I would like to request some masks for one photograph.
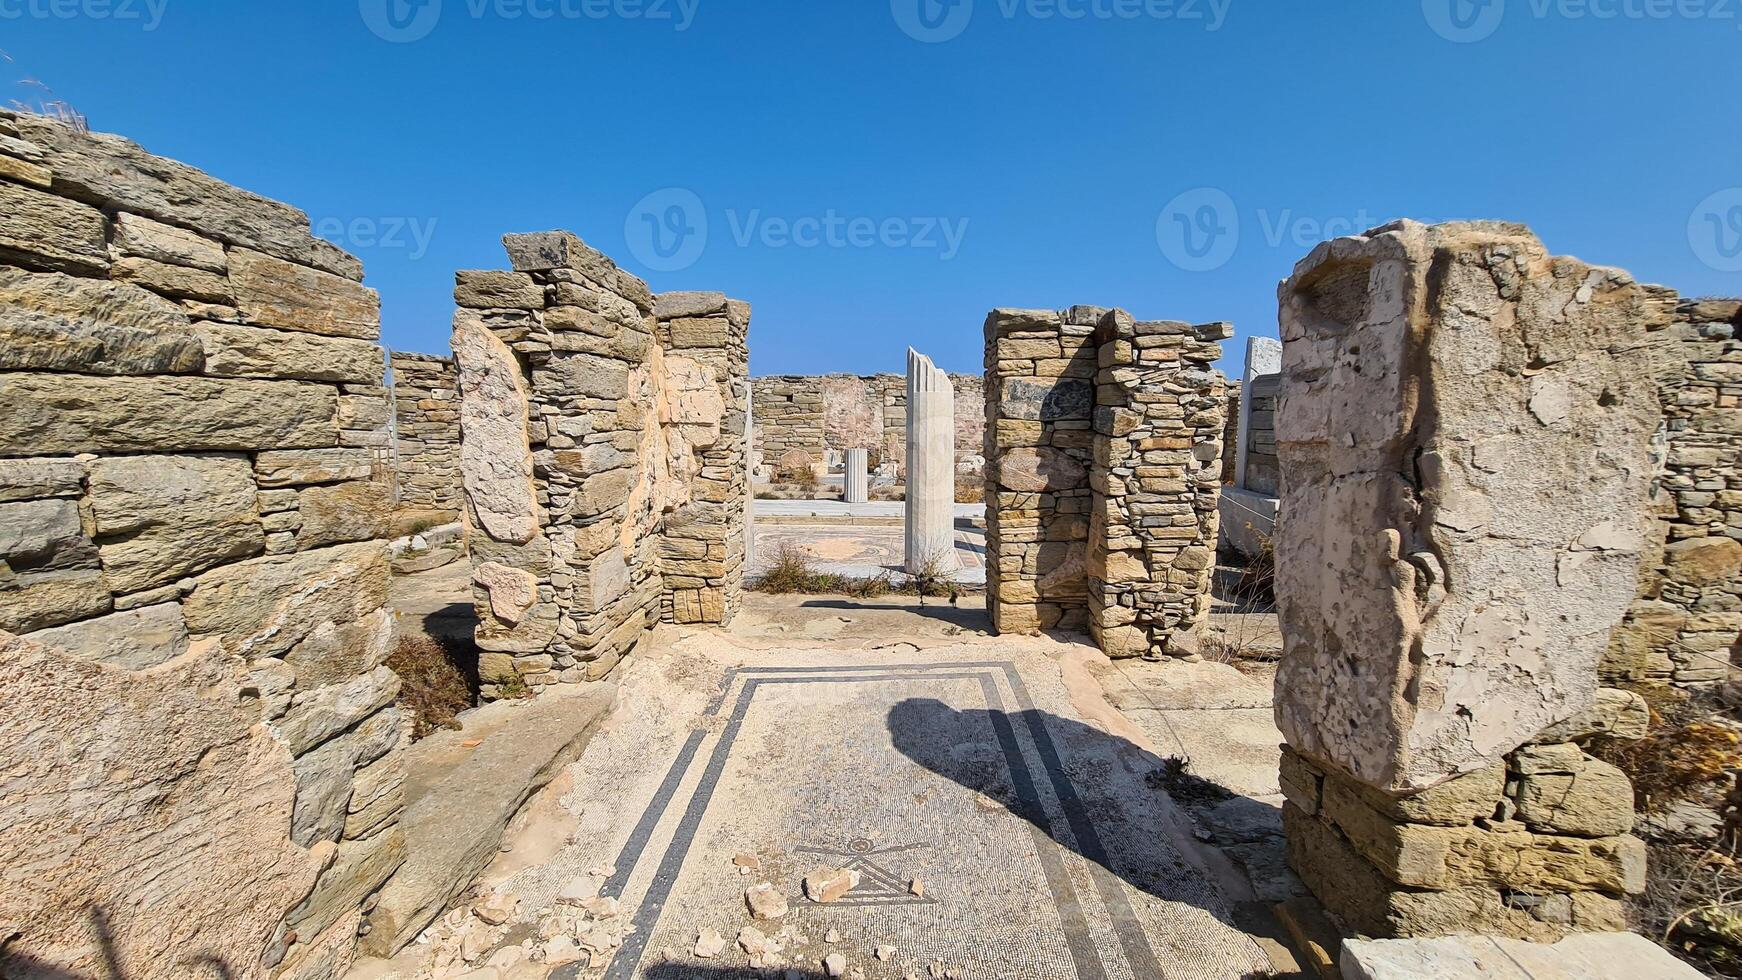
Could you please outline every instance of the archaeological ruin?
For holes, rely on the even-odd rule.
[[[1729,704],[1742,629],[1742,301],[1692,298],[1550,250],[1521,224],[1398,222],[1317,245],[1278,288],[1280,340],[1246,336],[1238,380],[1218,369],[1234,325],[1140,318],[1122,308],[994,309],[983,322],[984,376],[953,375],[912,347],[903,375],[751,376],[751,304],[723,292],[659,291],[571,231],[509,231],[503,268],[454,272],[450,349],[426,354],[383,349],[380,300],[358,259],[313,234],[306,213],[65,120],[0,109],[0,746],[0,977],[502,980],[705,976],[954,977],[1300,975],[1407,954],[1369,941],[1485,936],[1520,962],[1551,952],[1680,966],[1635,932],[1660,825],[1626,747],[1663,731],[1665,704]],[[796,471],[810,496],[757,500],[758,487]],[[1719,714],[1707,736],[1734,747],[1739,726]],[[1728,793],[1742,757],[1705,788]],[[1270,657],[1239,629],[1275,634]]]

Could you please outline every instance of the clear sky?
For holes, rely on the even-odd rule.
[[[1499,217],[1530,223],[1551,247],[1701,296],[1742,291],[1742,0],[279,0],[0,0],[0,42],[8,81],[34,77],[103,129],[310,212],[319,231],[360,256],[383,297],[385,342],[406,351],[446,350],[454,269],[505,267],[501,233],[567,227],[662,290],[719,289],[754,303],[754,373],[899,372],[910,343],[952,371],[981,371],[981,322],[993,306],[1121,305],[1142,318],[1234,321],[1241,336],[1275,333],[1275,285],[1318,240],[1397,218]],[[11,98],[34,98],[41,90],[13,84]],[[1241,339],[1223,364],[1237,375]]]

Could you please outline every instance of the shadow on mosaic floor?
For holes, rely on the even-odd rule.
[[[1203,885],[1184,867],[1178,845],[1145,819],[1159,805],[1166,805],[1165,760],[1133,743],[1077,721],[1042,711],[957,710],[935,699],[905,699],[888,712],[888,729],[896,748],[914,762],[985,797],[1039,828],[1058,844],[1099,866],[1140,892],[1167,901],[1194,905],[1231,925],[1235,910],[1215,900],[1203,901]],[[1068,785],[1053,788],[1076,798],[1062,801],[1066,818],[1056,827],[1029,793],[1011,784],[1010,769],[1002,761],[977,751],[988,730],[1031,733],[1043,730],[1058,754]],[[1050,748],[1037,745],[1044,755]]]

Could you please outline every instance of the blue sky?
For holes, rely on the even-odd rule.
[[[1241,335],[1275,335],[1275,285],[1317,240],[1396,218],[1492,217],[1529,222],[1552,248],[1700,295],[1742,293],[1742,0],[949,0],[399,0],[0,0],[0,47],[11,55],[6,80],[36,78],[104,129],[310,212],[319,230],[360,256],[383,297],[385,342],[401,350],[445,351],[455,268],[502,268],[501,233],[568,227],[662,290],[715,289],[752,301],[755,374],[900,371],[910,343],[953,371],[980,371],[984,313],[995,306],[1123,305],[1141,318],[1232,320]],[[1240,339],[1223,365],[1238,374]]]

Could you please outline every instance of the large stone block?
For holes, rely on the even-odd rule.
[[[25,639],[76,658],[130,670],[146,670],[179,657],[189,650],[189,638],[180,605],[173,601],[120,612],[28,634]]]
[[[1088,471],[1080,461],[1065,453],[1049,447],[1012,449],[998,459],[997,478],[999,485],[1008,490],[1024,492],[1053,492],[1086,486]]]
[[[309,487],[299,491],[298,502],[301,525],[296,538],[299,548],[306,549],[347,542],[366,541],[384,535],[393,507],[393,486],[385,481],[365,480]]]
[[[81,495],[86,465],[78,459],[54,458],[26,458],[22,459],[0,459],[0,502],[24,501]]]
[[[1005,418],[1046,422],[1066,420],[1087,420],[1091,418],[1095,403],[1094,386],[1081,380],[1009,378],[1003,382],[1000,397],[1000,411]]]
[[[106,222],[101,211],[56,195],[0,181],[0,256],[27,267],[85,274],[106,274],[110,264],[106,241]]]
[[[326,336],[373,340],[379,337],[379,296],[375,291],[343,277],[241,248],[230,253],[230,279],[238,307],[253,324]]]
[[[90,466],[90,501],[103,564],[111,587],[123,594],[170,583],[222,563],[252,556],[264,550],[264,533],[259,519],[252,465],[242,456],[132,456],[99,459]]]
[[[255,461],[256,477],[261,488],[278,488],[368,479],[374,474],[375,462],[373,453],[366,449],[336,448],[332,449],[271,451],[259,453]]]
[[[453,340],[460,392],[461,466],[467,495],[483,532],[499,541],[520,544],[530,541],[538,531],[537,503],[532,484],[533,466],[528,429],[528,399],[521,370],[514,353],[475,316],[462,311],[455,318]]]
[[[332,388],[289,381],[220,380],[190,377],[108,378],[89,376],[31,373],[0,374],[0,446],[24,447],[41,454],[231,451],[325,447],[337,444],[336,393]]]
[[[205,374],[216,377],[255,378],[278,378],[380,386],[386,369],[382,348],[366,341],[314,336],[294,332],[212,323],[199,323],[193,327],[205,355]]]
[[[222,246],[189,231],[136,215],[121,213],[115,216],[112,246],[123,255],[142,257],[164,263],[220,273],[227,272],[228,262]]]
[[[325,623],[341,624],[361,620],[386,602],[389,571],[386,547],[383,542],[367,542],[281,556],[264,557],[219,568],[198,577],[194,591],[183,602],[189,630],[196,635],[222,637],[232,649],[250,659],[283,656]]]
[[[456,274],[455,302],[462,307],[484,309],[501,309],[540,310],[544,308],[544,288],[533,281],[529,275],[513,272],[485,271],[461,271]]]
[[[0,268],[0,369],[74,372],[117,375],[194,373],[200,371],[204,356],[197,338],[189,331],[187,316],[173,303],[135,286],[103,280],[83,279],[56,273],[35,274],[15,269]]]
[[[1278,677],[1278,721],[1291,745],[1369,785],[1415,791],[1492,764],[1543,729],[1588,708],[1596,695],[1598,659],[1634,595],[1648,530],[1653,436],[1660,418],[1647,334],[1667,316],[1660,298],[1622,273],[1550,256],[1525,228],[1495,224],[1422,225],[1405,222],[1320,246],[1281,288],[1284,369],[1276,432],[1287,492],[1277,539],[1277,592],[1287,649]]]

